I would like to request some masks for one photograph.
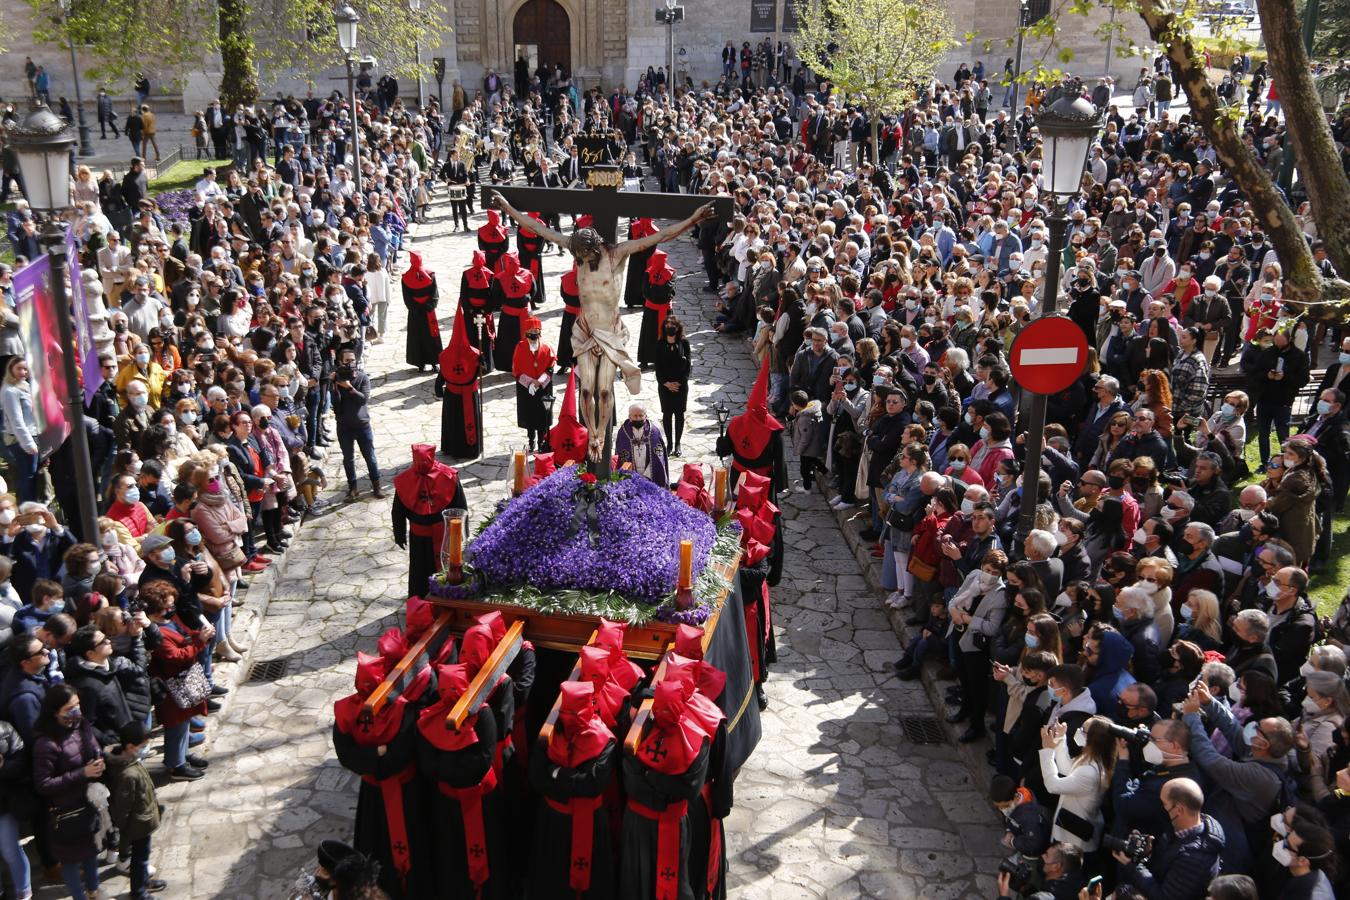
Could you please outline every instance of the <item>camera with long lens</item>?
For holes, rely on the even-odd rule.
[[[999,863],[998,872],[1009,874],[1009,890],[1015,894],[1024,893],[1031,884],[1035,876],[1036,871],[1032,863],[1026,860],[1020,854],[1005,858]]]
[[[1129,746],[1141,748],[1147,745],[1152,739],[1151,731],[1148,727],[1141,725],[1133,727],[1120,726],[1113,723],[1108,725],[1108,729],[1113,738],[1125,741]]]
[[[1140,862],[1149,855],[1148,838],[1137,830],[1133,830],[1123,837],[1104,834],[1101,839],[1102,848],[1111,852],[1119,852],[1129,857],[1132,862]]]

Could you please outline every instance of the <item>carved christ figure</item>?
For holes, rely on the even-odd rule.
[[[589,457],[596,462],[602,456],[605,428],[614,407],[613,384],[620,371],[631,394],[639,393],[641,385],[641,370],[632,360],[626,348],[628,333],[619,313],[625,264],[628,257],[678,236],[701,221],[717,217],[713,204],[708,202],[686,219],[644,238],[607,245],[595,229],[588,227],[578,229],[569,237],[514,209],[498,191],[490,195],[494,205],[521,226],[571,253],[576,261],[580,313],[571,336],[581,394],[581,417],[589,432]]]

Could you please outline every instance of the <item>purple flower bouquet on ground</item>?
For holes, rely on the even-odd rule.
[[[622,474],[592,486],[581,483],[576,466],[560,469],[506,505],[466,548],[466,560],[485,584],[483,600],[524,601],[555,611],[600,614],[597,604],[628,608],[619,615],[631,621],[655,617],[668,621],[703,622],[709,613],[709,598],[701,588],[710,583],[713,572],[704,573],[716,545],[722,545],[715,523],[705,514],[684,504],[673,493],[646,479]],[[673,600],[678,573],[679,540],[693,539],[696,605],[687,611],[676,610]],[[588,496],[594,505],[582,502]]]

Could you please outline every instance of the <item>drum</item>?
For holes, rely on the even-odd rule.
[[[467,185],[448,185],[448,199],[452,202],[465,202],[467,199],[467,193],[468,189]]]

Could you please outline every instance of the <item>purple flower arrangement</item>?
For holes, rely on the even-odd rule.
[[[466,559],[486,582],[487,591],[513,585],[527,585],[542,593],[575,590],[598,593],[612,592],[650,604],[659,603],[674,591],[678,574],[679,541],[684,537],[694,540],[693,570],[696,585],[709,560],[718,531],[709,516],[684,504],[673,493],[643,477],[622,475],[606,483],[599,499],[595,528],[601,540],[591,541],[591,527],[573,528],[579,483],[576,466],[563,467],[510,502],[466,548]]]

